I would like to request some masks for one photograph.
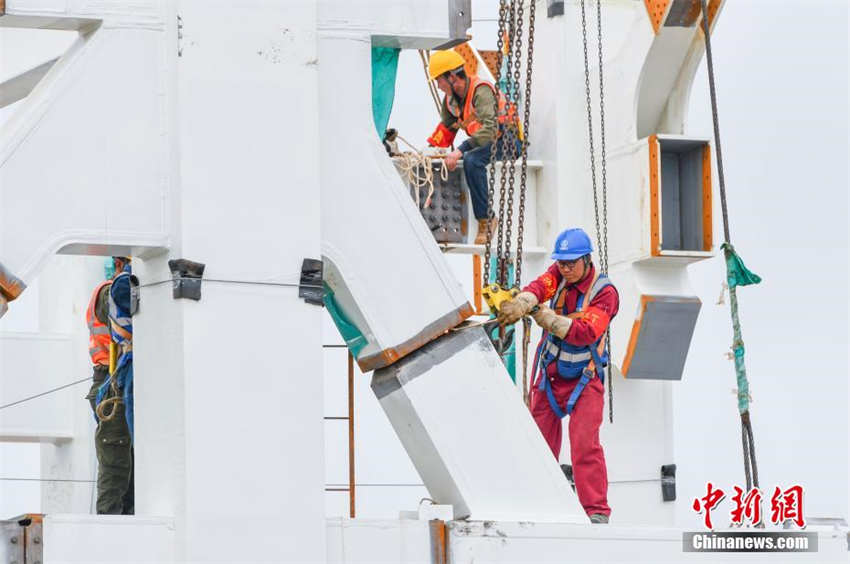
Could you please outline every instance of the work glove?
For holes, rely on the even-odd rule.
[[[558,315],[551,309],[547,306],[541,304],[538,309],[532,316],[536,323],[543,329],[553,335],[561,339],[565,338],[573,322],[572,318]]]
[[[538,303],[537,297],[532,292],[521,292],[514,298],[501,304],[499,310],[498,321],[501,326],[513,324],[529,313]]]
[[[440,123],[439,123],[435,130],[427,140],[427,141],[430,146],[446,148],[451,146],[457,133],[457,130],[453,130]]]

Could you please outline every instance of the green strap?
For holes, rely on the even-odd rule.
[[[749,408],[749,390],[745,364],[745,350],[739,318],[736,287],[757,284],[761,282],[761,278],[747,269],[743,261],[735,251],[733,246],[725,242],[722,246],[725,256],[727,271],[727,279],[730,295],[730,305],[733,327],[733,351],[738,391],[738,405],[739,413],[746,413]]]

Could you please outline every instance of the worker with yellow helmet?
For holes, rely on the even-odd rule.
[[[492,143],[504,133],[510,134],[505,141],[515,143],[519,155],[520,148],[518,123],[515,108],[493,84],[476,76],[468,76],[464,69],[464,58],[454,50],[432,52],[429,62],[429,76],[445,94],[441,107],[441,121],[427,142],[433,147],[450,147],[459,129],[463,129],[469,137],[447,155],[445,161],[449,170],[454,170],[462,157],[464,164],[464,173],[470,192],[475,217],[478,221],[478,233],[474,244],[485,244],[488,216],[488,188],[486,166],[490,163]],[[496,159],[500,161],[503,157],[503,144],[499,143]]]

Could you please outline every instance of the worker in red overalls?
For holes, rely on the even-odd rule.
[[[605,337],[610,321],[618,313],[619,299],[617,290],[606,276],[597,272],[591,260],[592,245],[589,236],[581,229],[567,229],[558,236],[551,258],[556,261],[546,272],[528,285],[512,300],[501,306],[499,320],[502,325],[515,323],[525,315],[531,315],[544,332],[535,359],[537,374],[531,401],[531,412],[553,454],[558,458],[562,440],[561,418],[569,415],[569,439],[575,487],[580,502],[593,523],[607,523],[611,511],[607,501],[607,471],[599,434],[603,415],[604,393],[604,367],[609,362]]]

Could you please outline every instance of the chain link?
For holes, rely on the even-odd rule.
[[[504,238],[506,229],[505,213],[506,207],[506,184],[509,177],[506,173],[506,168],[503,164],[501,168],[499,187],[500,191],[497,242],[497,281],[500,286],[505,287],[507,280],[507,258],[504,253],[505,247],[505,242]],[[516,0],[511,0],[509,5],[507,62],[505,66],[507,91],[506,96],[508,103],[512,99],[511,88],[513,80],[512,73],[516,43]],[[510,135],[507,127],[502,135],[498,135],[498,127],[497,134],[501,151],[496,155],[505,158],[508,148]],[[497,159],[493,157],[490,162],[491,169],[495,172]],[[510,209],[508,209],[508,221],[510,221]],[[500,88],[497,83],[496,88]]]
[[[589,62],[587,39],[586,0],[580,0],[585,78],[586,101],[592,189],[593,190],[594,213],[600,268],[601,272],[607,274],[609,269],[608,248],[607,178],[605,128],[603,55],[602,46],[602,19],[601,0],[597,0],[596,6],[597,26],[597,44],[599,84],[600,129],[602,210],[602,220],[600,226],[599,196],[598,191],[592,115]],[[609,412],[609,421],[613,423],[613,379],[609,360],[608,380]],[[606,345],[611,359],[611,333],[609,327],[606,331]]]
[[[524,139],[522,140],[521,153],[521,167],[520,192],[518,220],[515,278],[515,286],[521,289],[523,252],[527,174],[527,164],[532,77],[536,4],[536,0],[531,0],[529,7],[529,18],[525,92],[524,105],[523,128]]]
[[[501,283],[506,286],[508,282],[507,267],[510,257],[514,205],[516,170],[518,131],[515,131],[511,124],[506,124],[504,135],[506,138],[507,150],[504,156],[508,166],[502,165],[502,175],[507,167],[508,181],[508,195],[505,240],[502,263],[504,264]],[[513,76],[509,79],[508,97],[508,103],[513,105],[515,112],[519,105],[519,88],[521,75],[522,53],[522,33],[524,10],[524,0],[519,0],[515,15],[513,41],[510,47],[513,55]]]
[[[601,0],[597,0],[597,35],[599,82],[600,132],[602,202],[602,220],[603,224],[602,235],[602,241],[599,253],[602,272],[608,275],[609,269],[608,240],[607,184],[607,169],[605,121],[603,56],[602,45],[602,19]],[[613,424],[613,373],[610,367],[613,362],[610,325],[606,332],[606,345],[608,349],[609,361],[608,376],[609,422]]]
[[[597,180],[593,126],[591,93],[588,48],[587,39],[586,0],[580,0],[584,65],[585,79],[586,105],[588,129],[588,139],[590,158],[591,178],[593,194],[595,221],[597,240],[597,247],[601,253],[602,244],[598,197]]]
[[[607,202],[606,132],[605,123],[603,55],[602,47],[603,43],[602,36],[602,19],[601,0],[597,0],[597,41],[598,51],[599,85],[600,129],[601,175],[603,209],[602,214],[603,227],[602,236],[602,244],[600,248],[600,258],[603,273],[608,274],[609,265],[608,258],[608,225]]]
[[[484,262],[483,284],[489,284],[490,280],[491,247],[492,235],[492,224],[491,219],[493,215],[493,204],[495,192],[495,167],[491,165],[488,171],[488,197]],[[500,0],[497,45],[497,52],[498,54],[495,79],[496,83],[494,88],[498,89],[501,76],[501,70],[503,59],[505,24],[507,13],[507,0]],[[490,162],[494,163],[497,152],[498,139],[494,139],[491,145],[491,154]],[[494,101],[494,113],[498,116],[498,95]]]

